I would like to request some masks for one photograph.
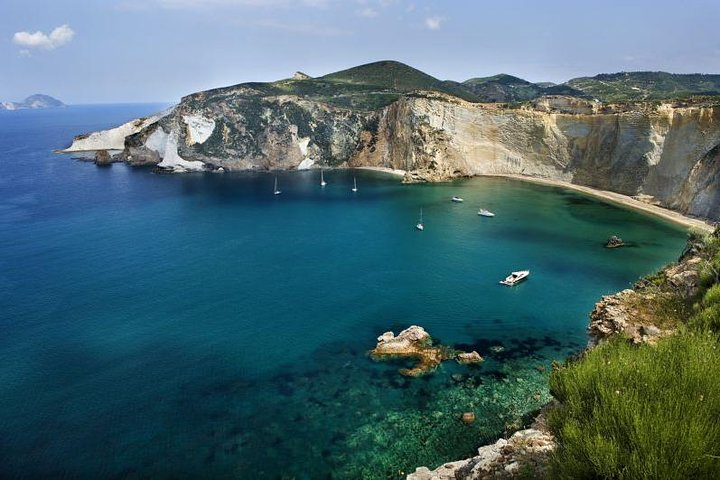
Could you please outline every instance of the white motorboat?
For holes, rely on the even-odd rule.
[[[530,272],[528,269],[523,271],[517,271],[513,272],[507,277],[503,280],[498,283],[509,286],[513,286],[525,279],[529,276]]]
[[[424,225],[423,221],[422,208],[420,210],[420,215],[418,223],[416,225],[416,229],[422,231],[424,230]]]
[[[478,215],[480,216],[489,217],[493,217],[496,215],[488,210],[482,208],[478,211]]]
[[[280,195],[282,192],[278,189],[278,185],[277,176],[275,178],[274,191],[274,195]]]
[[[323,187],[327,185],[327,182],[325,182],[323,174],[323,170],[321,168],[321,173],[320,186]]]
[[[353,181],[353,188],[350,190],[353,192],[357,192],[358,190],[356,182],[356,178],[354,176]]]
[[[451,199],[451,201],[457,203],[461,203],[465,201],[460,197],[454,196],[453,196]]]

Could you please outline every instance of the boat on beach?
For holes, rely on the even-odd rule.
[[[453,196],[451,199],[451,201],[456,203],[460,203],[464,202],[464,199],[460,197],[456,196]]]
[[[480,216],[489,217],[493,217],[496,215],[488,210],[482,208],[478,211],[478,215]]]
[[[509,286],[513,286],[525,279],[529,276],[530,272],[529,270],[525,270],[521,271],[517,271],[513,272],[503,280],[498,283]]]

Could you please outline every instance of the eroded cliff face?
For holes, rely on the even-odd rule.
[[[292,95],[264,96],[247,86],[235,89],[203,92],[186,97],[173,111],[127,137],[121,159],[132,164],[152,164],[171,171],[212,169],[237,170],[301,169],[323,166],[374,166],[406,170],[406,182],[441,181],[459,176],[489,174],[516,174],[559,180],[634,196],[692,215],[720,220],[720,107],[675,107],[670,104],[619,109],[574,99],[569,103],[558,100],[537,102],[533,107],[502,108],[495,105],[471,103],[443,94],[427,92],[404,96],[380,110],[366,111],[346,109]]]

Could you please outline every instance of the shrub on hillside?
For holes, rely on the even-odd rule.
[[[557,438],[558,447],[553,460],[554,478],[565,479],[601,478],[624,479],[663,479],[720,478],[720,387],[720,352],[718,339],[712,332],[694,333],[687,331],[658,342],[656,346],[632,346],[624,338],[616,338],[588,352],[580,362],[571,363],[556,370],[550,378],[551,393],[562,403],[549,413],[550,426]]]

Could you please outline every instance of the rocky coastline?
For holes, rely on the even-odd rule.
[[[623,335],[632,343],[654,343],[660,338],[673,334],[679,326],[666,320],[662,309],[676,308],[677,300],[686,301],[695,297],[700,289],[700,273],[702,258],[697,243],[690,240],[685,250],[677,261],[667,266],[654,275],[640,279],[633,287],[611,295],[603,296],[596,304],[589,316],[588,334],[589,340],[587,349],[591,349],[613,336]],[[432,470],[423,466],[407,476],[407,480],[473,480],[527,478],[547,478],[551,454],[557,445],[547,425],[545,418],[548,411],[554,407],[554,399],[540,411],[530,428],[517,431],[490,444],[479,447],[477,455],[462,460],[447,462]],[[720,229],[715,231],[715,235],[720,235]]]
[[[429,91],[404,92],[388,104],[369,109],[337,105],[335,97],[324,99],[294,94],[266,93],[267,85],[241,85],[189,95],[171,110],[146,118],[134,120],[117,128],[78,136],[63,153],[108,151],[110,161],[101,156],[101,162],[124,162],[134,166],[148,165],[167,172],[254,170],[259,171],[323,168],[372,168],[403,175],[405,183],[436,182],[477,175],[507,175],[544,182],[557,182],[575,188],[632,198],[649,209],[662,207],[690,217],[720,219],[720,107],[711,103],[680,103],[671,101],[625,105],[604,104],[579,98],[552,96],[521,105],[474,103],[444,93]]]

